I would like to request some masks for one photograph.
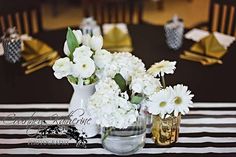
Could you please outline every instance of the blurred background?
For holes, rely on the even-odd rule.
[[[191,27],[199,23],[208,19],[209,0],[143,0],[143,20],[149,23],[156,24],[163,24],[175,14],[183,18],[185,23],[186,27]],[[42,15],[43,27],[45,29],[54,29],[61,28],[69,26],[74,26],[79,25],[83,17],[83,13],[82,0],[41,0]],[[2,8],[7,1],[1,0]],[[13,0],[8,1],[14,5]]]
[[[143,20],[150,23],[155,24],[165,24],[168,19],[171,19],[174,14],[176,14],[182,18],[183,18],[185,23],[186,27],[191,27],[203,21],[207,21],[208,17],[209,0],[144,0]],[[83,17],[82,5],[80,0],[42,0],[42,5],[43,25],[45,29],[52,29],[61,28],[65,27],[69,25],[79,25]]]

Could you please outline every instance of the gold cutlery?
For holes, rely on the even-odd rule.
[[[198,62],[205,66],[215,64],[218,62],[216,60],[212,60],[200,59],[195,57],[189,56],[182,54],[181,53],[180,58],[183,59],[193,61]]]
[[[207,65],[208,63],[206,61],[197,59],[197,58],[187,56],[183,54],[182,55],[181,53],[180,58],[183,59],[187,60],[201,63],[203,65]]]
[[[38,61],[32,62],[32,63],[27,65],[27,69],[30,69],[48,60],[50,60],[56,58],[58,56],[57,52],[52,52],[54,53],[51,53],[48,55],[44,57],[37,60]]]
[[[196,58],[201,59],[199,60],[204,60],[210,64],[210,63],[214,63],[223,64],[222,60],[209,57],[205,56],[204,56],[197,54],[187,51],[185,51],[184,54],[185,55],[189,57]]]
[[[37,66],[30,69],[27,69],[25,72],[26,76],[28,74],[30,74],[36,71],[48,66],[52,66],[56,60],[60,58],[60,56],[56,56],[54,59],[48,62],[43,63]]]
[[[52,55],[56,55],[54,54],[58,52],[55,51],[50,51],[46,53],[33,58],[32,59],[27,61],[23,63],[22,62],[22,67],[25,67],[40,60],[45,60]]]

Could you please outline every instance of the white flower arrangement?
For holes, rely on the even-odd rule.
[[[97,71],[102,68],[99,67],[106,65],[108,62],[107,56],[112,55],[107,51],[102,49],[103,43],[103,39],[101,35],[91,37],[89,34],[84,34],[84,36],[80,30],[71,30],[69,27],[67,33],[66,39],[67,38],[64,44],[64,52],[66,56],[66,57],[58,59],[53,66],[54,74],[57,79],[62,79],[63,77],[67,77],[70,83],[80,85],[86,85],[91,84],[97,81],[98,77],[96,75]]]
[[[171,115],[176,117],[180,114],[184,115],[185,114],[189,111],[189,107],[192,107],[193,102],[192,101],[193,96],[194,96],[188,88],[188,87],[181,84],[177,84],[177,85],[173,87],[169,86],[170,87],[165,87],[165,83],[164,76],[166,74],[173,74],[175,69],[175,66],[176,62],[165,61],[161,61],[161,62],[153,64],[149,70],[148,68],[148,72],[154,76],[160,76],[162,81],[163,89],[154,93],[150,96],[148,101],[146,101],[146,105],[148,109],[149,113],[153,114],[154,115],[158,115],[162,118],[166,118]]]
[[[70,82],[74,84],[85,85],[91,84],[95,82],[99,79],[100,80],[96,86],[96,92],[91,98],[88,103],[88,109],[97,120],[97,123],[104,127],[126,128],[134,122],[138,116],[141,106],[147,108],[148,112],[154,115],[158,115],[162,118],[166,118],[170,115],[177,116],[188,112],[193,103],[192,100],[193,96],[186,86],[179,84],[173,87],[166,87],[164,76],[166,74],[173,74],[175,69],[176,62],[162,61],[153,65],[146,71],[143,61],[128,52],[114,53],[112,54],[106,50],[102,49],[103,44],[103,40],[102,36],[91,36],[87,34],[83,35],[80,30],[71,30],[69,27],[67,34],[67,39],[64,45],[64,50],[66,57],[58,59],[53,66],[54,74],[56,78],[60,79],[66,76]],[[161,77],[161,83],[159,80],[157,77]]]
[[[121,128],[126,128],[134,122],[135,122],[139,114],[140,105],[144,102],[149,99],[149,95],[150,96],[161,89],[160,80],[149,74],[148,74],[142,61],[138,58],[127,52],[120,53],[115,53],[111,55],[109,59],[109,64],[104,65],[100,66],[101,69],[103,69],[100,75],[100,80],[96,87],[96,91],[89,101],[88,106],[89,111],[94,115],[97,120],[97,124],[101,125],[103,127],[113,127],[123,129]]]

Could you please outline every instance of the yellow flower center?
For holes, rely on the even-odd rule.
[[[177,96],[175,99],[175,103],[176,105],[180,105],[182,103],[182,99],[181,98]]]
[[[159,65],[159,68],[163,68],[165,66],[163,65]]]
[[[168,104],[167,103],[163,101],[163,103],[162,101],[159,105],[160,107],[164,107]]]
[[[86,68],[86,64],[83,64],[82,67],[85,68]]]

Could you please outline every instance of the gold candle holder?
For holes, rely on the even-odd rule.
[[[167,146],[177,142],[179,134],[180,123],[181,119],[181,115],[178,115],[177,117],[170,115],[170,117],[163,119],[159,116],[153,116],[152,134],[152,137],[155,143],[156,144],[160,146]]]

